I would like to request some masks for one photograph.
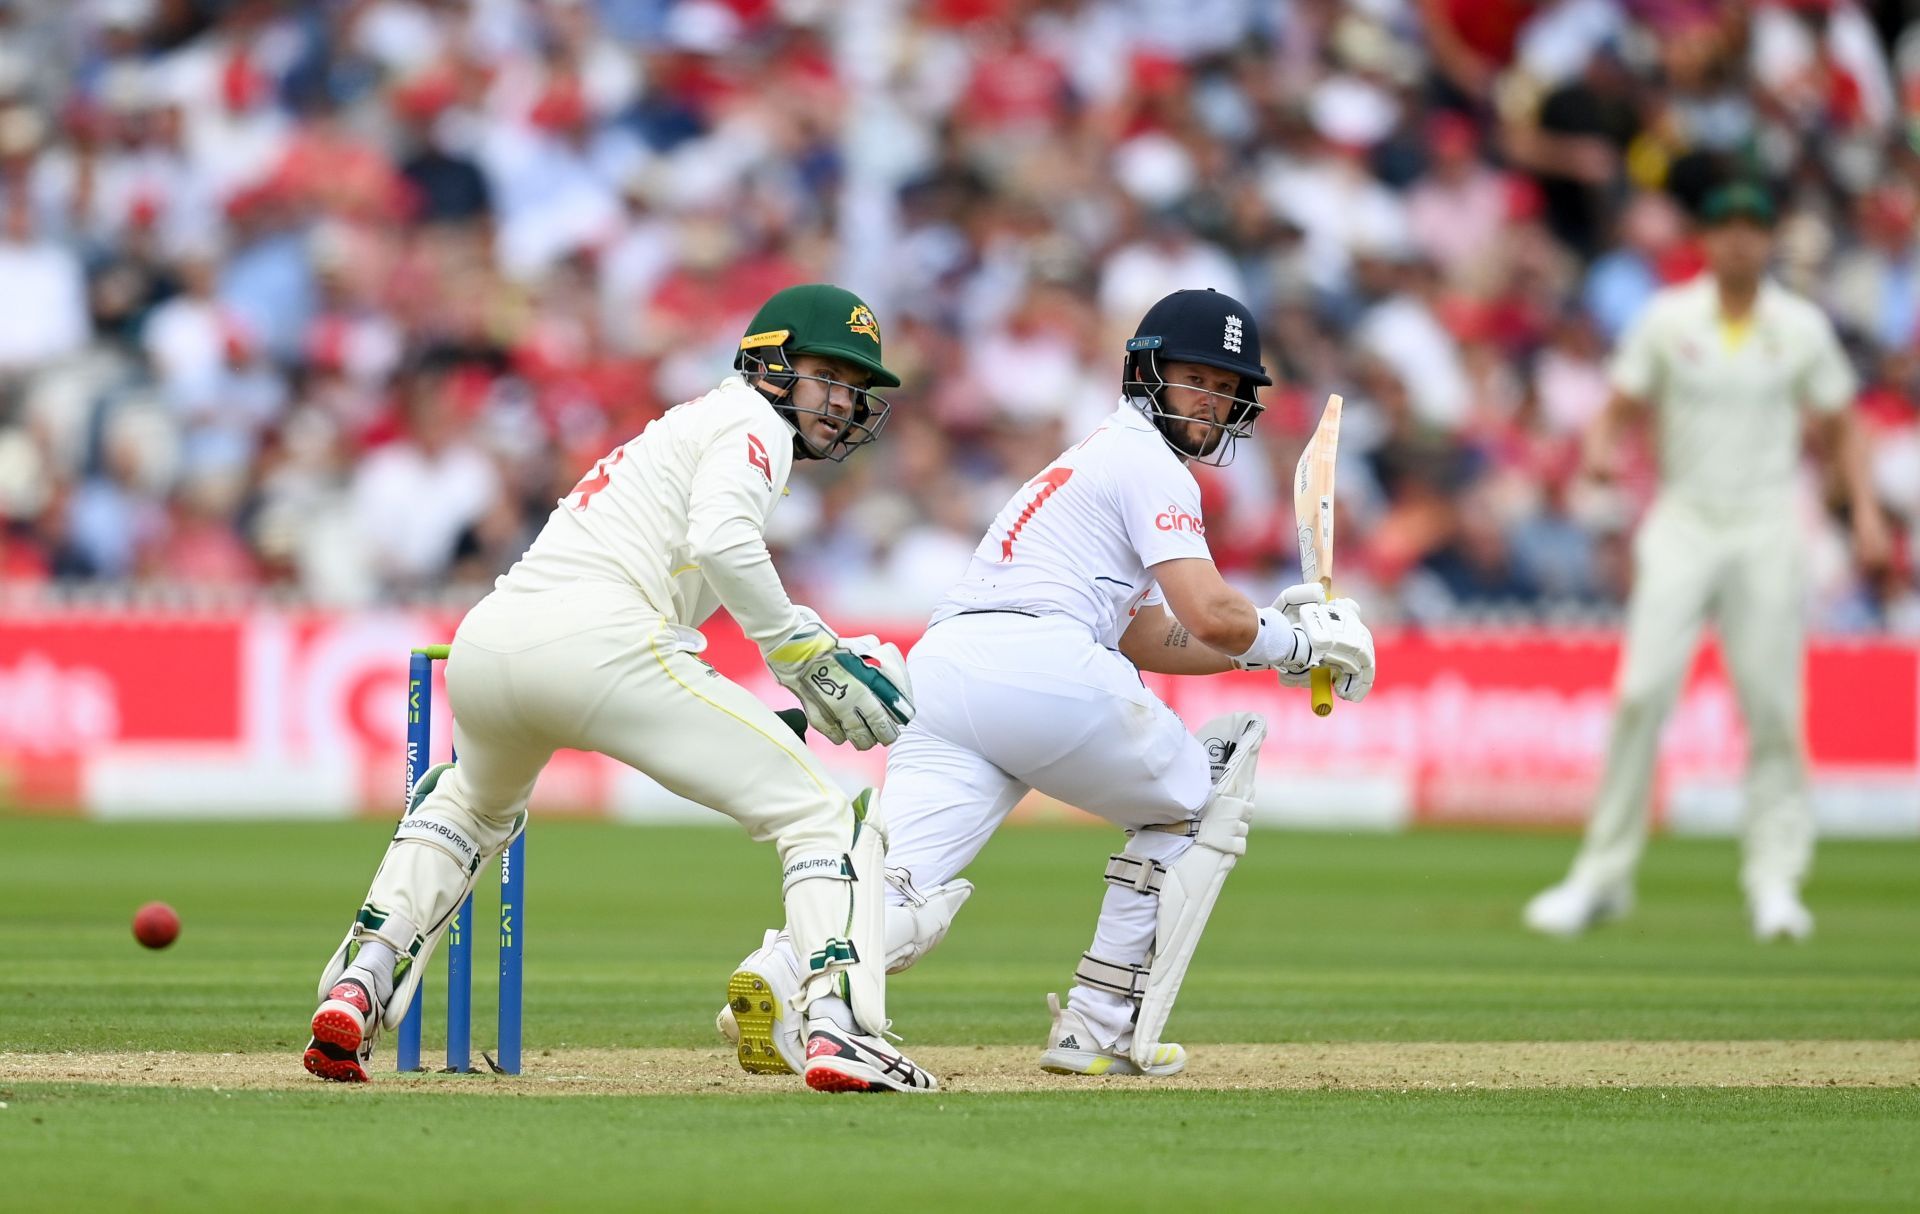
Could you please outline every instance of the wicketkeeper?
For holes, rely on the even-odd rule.
[[[913,714],[902,658],[872,638],[843,638],[786,594],[762,536],[796,460],[841,459],[878,436],[890,406],[872,390],[900,383],[883,363],[879,322],[858,297],[833,285],[804,285],[776,293],[752,320],[730,376],[702,398],[678,406],[603,459],[562,499],[528,552],[459,624],[445,669],[458,761],[423,774],[350,931],[323,971],[305,1067],[325,1079],[361,1082],[377,1031],[399,1024],[441,935],[483,868],[521,830],[534,781],[557,747],[601,751],[637,768],[674,792],[725,813],[780,852],[788,932],[808,968],[782,1008],[808,1039],[807,1083],[821,1090],[933,1090],[936,1081],[882,1038],[886,1027],[882,881],[883,827],[863,796],[851,801],[775,712],[698,658],[707,641],[696,628],[723,604],[826,738],[862,749],[892,743]]]
[[[1092,942],[1077,965],[1067,1007],[1048,995],[1053,1021],[1040,1067],[1062,1073],[1168,1075],[1185,1067],[1185,1049],[1159,1038],[1224,878],[1245,848],[1263,719],[1252,713],[1223,715],[1194,734],[1141,682],[1140,671],[1198,675],[1241,669],[1276,670],[1285,685],[1307,687],[1312,667],[1328,666],[1340,696],[1358,702],[1374,682],[1373,642],[1351,599],[1327,604],[1318,584],[1293,588],[1262,609],[1228,586],[1210,558],[1192,462],[1224,465],[1261,412],[1256,389],[1269,384],[1253,319],[1244,306],[1224,294],[1190,289],[1157,302],[1126,346],[1122,401],[1102,425],[1018,491],[999,514],[908,660],[919,711],[890,752],[883,797],[890,826],[884,963],[894,973],[911,965],[941,940],[973,886],[957,878],[1030,788],[1097,814],[1127,831],[1126,844],[1104,867],[1107,888]],[[768,932],[763,947],[740,963],[719,1021],[748,1071],[802,1071],[804,1034],[781,1000],[740,998],[756,984],[784,996],[806,981],[805,947],[786,933]]]

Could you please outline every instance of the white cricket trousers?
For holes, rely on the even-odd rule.
[[[906,869],[916,887],[943,884],[966,868],[1029,788],[1102,817],[1132,832],[1126,852],[1170,866],[1193,842],[1187,836],[1138,828],[1195,818],[1211,792],[1206,752],[1175,714],[1145,687],[1130,661],[1095,642],[1084,626],[1066,618],[987,612],[955,617],[932,626],[908,656],[916,717],[890,751],[881,803],[888,826],[888,867]],[[1120,965],[1144,965],[1154,942],[1158,897],[1108,885],[1089,955]],[[1069,1002],[1115,1039],[1131,1024],[1133,1003],[1106,992],[1075,985]]]
[[[1694,655],[1703,624],[1713,620],[1748,733],[1741,884],[1748,893],[1779,886],[1798,888],[1811,866],[1815,830],[1806,787],[1802,717],[1803,631],[1798,531],[1790,509],[1784,504],[1717,517],[1694,505],[1665,497],[1656,502],[1635,540],[1635,576],[1604,777],[1572,876],[1599,889],[1630,886],[1646,839],[1658,737]]]
[[[458,628],[445,669],[458,760],[413,813],[469,835],[477,856],[491,855],[503,844],[549,757],[560,747],[605,753],[654,778],[668,790],[733,817],[755,841],[774,841],[784,863],[797,856],[845,854],[852,842],[854,818],[849,799],[790,729],[763,703],[693,654],[705,644],[696,630],[669,625],[634,588],[609,583],[582,583],[545,591],[496,590],[473,609]],[[417,925],[439,925],[463,888],[456,866],[435,861],[433,848],[393,848],[374,881],[368,902],[399,911]]]

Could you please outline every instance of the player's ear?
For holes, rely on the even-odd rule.
[[[780,398],[788,395],[795,382],[795,368],[775,358],[749,359],[744,368],[749,384],[758,388],[771,397]]]

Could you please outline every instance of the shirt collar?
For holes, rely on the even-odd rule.
[[[1121,397],[1113,416],[1122,427],[1145,431],[1155,431],[1156,427],[1143,411],[1130,398]]]
[[[1769,314],[1773,309],[1782,289],[1771,275],[1764,275],[1761,279],[1756,293],[1754,307],[1748,320],[1757,320]],[[1710,271],[1702,270],[1699,276],[1697,287],[1702,305],[1710,319],[1716,321],[1720,320],[1720,298],[1718,284]]]

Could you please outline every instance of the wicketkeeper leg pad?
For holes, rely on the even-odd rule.
[[[1142,1067],[1152,1062],[1181,984],[1226,877],[1245,850],[1252,812],[1257,754],[1268,730],[1263,717],[1250,712],[1217,717],[1197,733],[1214,759],[1215,779],[1212,795],[1201,810],[1193,831],[1194,844],[1170,866],[1142,865],[1132,856],[1114,858],[1134,862],[1130,870],[1117,874],[1144,891],[1157,882],[1159,895],[1154,952],[1138,1014],[1129,1054]],[[1109,880],[1116,879],[1115,866],[1110,862]]]
[[[347,934],[325,966],[318,985],[318,996],[323,1002],[367,942],[376,941],[387,946],[395,954],[393,976],[396,987],[407,971],[418,966],[426,945],[426,938],[405,916],[372,902],[363,904]]]
[[[324,969],[317,990],[323,1000],[367,939],[377,939],[395,951],[394,988],[380,1020],[386,1029],[395,1029],[404,1017],[441,937],[476,885],[480,872],[526,828],[526,815],[523,810],[501,828],[466,811],[444,793],[429,804],[430,795],[451,765],[443,764],[429,770],[416,785],[408,814],[398,825],[363,906],[342,943]]]
[[[885,839],[876,811],[869,811],[870,793],[863,793],[856,802],[854,839],[848,851],[839,854],[821,853],[790,855],[783,875],[783,896],[794,946],[807,972],[790,1005],[802,1014],[820,997],[836,994],[846,999],[861,1030],[879,1037],[888,1025],[885,1008],[886,912],[884,869]]]

